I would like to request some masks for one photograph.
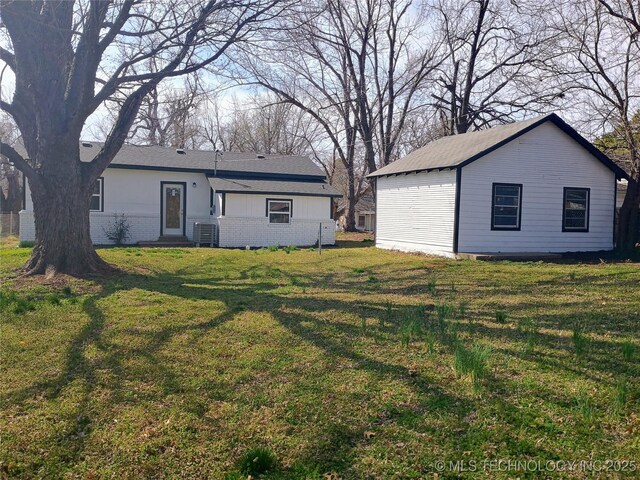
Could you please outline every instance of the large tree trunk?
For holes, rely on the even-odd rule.
[[[627,191],[621,210],[618,223],[617,242],[617,246],[618,250],[629,251],[633,249],[639,240],[640,220],[640,184],[637,180],[629,179]]]
[[[115,270],[97,255],[90,236],[89,208],[91,192],[91,187],[83,184],[81,176],[77,175],[42,177],[41,181],[32,183],[31,188],[35,226],[35,244],[30,258],[24,267],[25,275],[45,274],[51,276],[62,273],[78,276],[107,273]]]

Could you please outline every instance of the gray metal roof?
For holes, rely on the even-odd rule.
[[[313,196],[342,197],[342,194],[325,182],[288,181],[272,180],[237,179],[220,177],[210,177],[209,182],[212,188],[217,192],[259,194],[296,195]]]
[[[184,154],[178,153],[175,148],[154,146],[145,146],[123,145],[112,162],[111,167],[146,168],[174,169],[178,170],[185,169],[207,171],[213,172],[214,168],[215,152],[203,150],[184,150]],[[228,171],[258,173],[299,175],[325,177],[324,173],[310,158],[302,156],[266,155],[262,158],[258,158],[256,153],[224,152],[219,158],[217,165],[217,171]],[[99,151],[102,146],[101,142],[89,142],[83,141],[80,146],[81,160],[87,162],[91,161]]]
[[[620,177],[627,176],[622,169],[585,139],[555,114],[544,115],[544,116],[494,127],[484,130],[449,136],[441,138],[374,172],[367,176],[372,177],[427,170],[459,167],[478,159],[530,130],[547,121],[551,121],[616,173]]]

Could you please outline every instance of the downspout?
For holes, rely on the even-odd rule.
[[[462,167],[459,165],[456,169],[456,185],[455,200],[454,221],[453,244],[453,253],[457,256],[459,248],[459,225],[460,211],[461,181],[461,177]]]

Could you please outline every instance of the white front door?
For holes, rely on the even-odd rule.
[[[163,183],[162,190],[162,235],[183,235],[184,217],[184,184]]]

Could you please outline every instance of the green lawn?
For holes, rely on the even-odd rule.
[[[4,247],[0,253],[0,478],[142,478],[237,479],[272,463],[265,478],[431,478],[441,461],[526,460],[640,460],[640,263],[528,263],[456,261],[376,250],[364,242],[345,242],[342,247],[322,251],[242,251],[206,249],[102,249],[101,256],[130,273],[104,282],[74,281],[67,287],[17,280],[14,270],[26,260],[30,250]],[[448,464],[438,478],[540,478],[540,472],[453,472]],[[588,474],[576,470],[557,476],[583,478]],[[620,477],[640,476],[638,471]]]

